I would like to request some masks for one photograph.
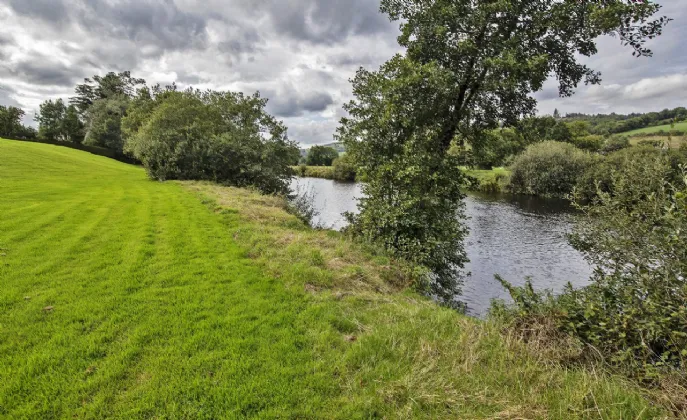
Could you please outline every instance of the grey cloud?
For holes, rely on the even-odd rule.
[[[68,23],[74,23],[97,36],[107,35],[117,39],[127,39],[143,45],[157,45],[159,49],[158,54],[165,50],[180,50],[192,48],[205,49],[207,42],[207,16],[203,16],[179,9],[173,0],[87,0],[75,3],[67,3],[63,0],[11,0],[9,5],[16,14],[39,20],[58,29]],[[217,14],[209,14],[216,18]]]
[[[289,137],[303,145],[325,144],[333,141],[333,134],[339,122],[331,119],[319,120],[306,120],[302,118],[294,118],[285,120],[285,122],[289,128]]]
[[[69,20],[68,9],[63,0],[9,0],[9,6],[18,14],[40,19],[46,22],[49,22],[55,25],[61,25],[65,23]]]
[[[327,92],[322,91],[318,92],[299,92],[292,88],[288,88],[277,92],[271,91],[266,91],[267,97],[270,98],[267,105],[268,111],[279,117],[293,117],[300,116],[308,112],[321,112],[334,103],[332,96]]]
[[[272,0],[264,3],[258,13],[267,13],[278,33],[286,35],[296,40],[309,42],[317,44],[330,44],[340,41],[352,35],[370,35],[389,31],[394,27],[385,16],[379,13],[379,1],[373,0]]]
[[[30,59],[8,65],[10,74],[27,82],[40,85],[61,86],[69,86],[73,85],[75,81],[80,79],[82,75],[81,71],[67,66],[61,63],[50,60],[45,57],[35,56]]]
[[[261,36],[260,36],[255,28],[244,28],[242,32],[232,34],[231,39],[223,40],[218,43],[218,47],[219,51],[235,56],[248,53],[254,53],[258,51],[258,44],[263,41]]]
[[[132,41],[155,44],[165,49],[173,50],[191,48],[204,48],[207,41],[206,18],[192,13],[180,10],[172,0],[153,1],[149,0],[129,0],[112,3],[105,0],[87,0],[84,8],[80,17],[81,24],[90,30],[99,31],[105,30],[113,37],[124,37]]]
[[[5,33],[0,33],[0,47],[5,47],[13,45],[15,45],[15,41],[13,37],[9,34]]]
[[[5,106],[12,106],[19,107],[20,105],[18,101],[13,96],[17,94],[15,90],[8,86],[0,85],[0,105]]]

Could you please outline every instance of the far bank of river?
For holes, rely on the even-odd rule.
[[[504,194],[491,194],[471,193],[466,200],[466,211],[470,233],[465,244],[470,261],[466,269],[471,274],[466,278],[462,295],[456,298],[468,304],[469,314],[481,316],[486,313],[493,298],[508,299],[508,295],[494,278],[497,273],[513,284],[522,285],[527,277],[531,277],[535,288],[559,291],[569,281],[575,286],[585,286],[592,272],[591,268],[579,253],[568,244],[566,236],[571,227],[571,210],[568,204],[562,200]],[[325,227],[340,230],[346,223],[341,214],[345,212],[357,212],[356,199],[362,196],[360,185],[355,183],[344,183],[318,178],[294,178],[292,186],[301,192],[309,191],[313,192],[315,208],[320,212],[315,221]]]

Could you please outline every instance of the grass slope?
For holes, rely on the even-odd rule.
[[[649,135],[660,131],[669,132],[674,130],[681,131],[687,131],[687,120],[682,122],[677,122],[672,128],[670,124],[658,126],[647,127],[626,132],[620,134],[633,136],[631,135],[645,134]]]
[[[657,418],[664,412],[648,403],[636,388],[617,378],[549,365],[515,341],[503,336],[496,325],[469,319],[410,293],[398,293],[407,281],[397,264],[369,250],[361,249],[336,233],[310,230],[284,211],[282,201],[242,190],[199,183],[149,182],[142,169],[78,151],[53,146],[0,140],[0,418],[411,418]]]

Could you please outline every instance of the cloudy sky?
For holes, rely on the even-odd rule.
[[[350,79],[358,67],[376,68],[400,49],[395,42],[399,27],[378,12],[379,0],[0,0],[0,105],[13,105],[23,107],[31,120],[40,103],[47,98],[70,97],[75,84],[92,75],[127,70],[151,83],[167,84],[175,81],[178,85],[249,92],[257,90],[270,99],[269,110],[288,124],[290,137],[306,145],[330,142],[342,112],[341,105],[350,98]],[[564,112],[640,112],[687,105],[687,0],[657,0],[664,5],[663,13],[675,19],[661,38],[650,44],[656,54],[653,59],[635,58],[612,37],[600,40],[600,54],[586,61],[603,74],[603,86],[581,87],[573,98],[558,99],[556,83],[552,80],[538,95],[540,113],[552,113],[555,107]]]

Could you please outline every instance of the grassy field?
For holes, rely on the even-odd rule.
[[[623,135],[627,135],[629,136],[643,134],[649,135],[660,131],[669,132],[673,130],[682,131],[684,132],[687,131],[687,121],[683,121],[675,124],[671,128],[670,124],[658,126],[648,127],[627,132],[621,133]]]
[[[22,419],[49,418],[435,418],[661,418],[667,413],[649,403],[640,389],[619,378],[600,373],[561,367],[501,331],[500,326],[464,317],[405,290],[412,278],[402,266],[333,232],[311,230],[285,211],[282,200],[238,189],[203,183],[152,182],[142,169],[83,152],[47,145],[0,140],[0,418]]]

